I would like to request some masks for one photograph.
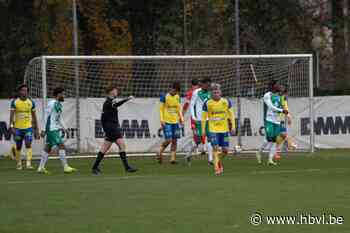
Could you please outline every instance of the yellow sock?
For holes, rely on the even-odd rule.
[[[283,144],[281,143],[285,140],[280,136],[278,136],[276,140],[277,146],[281,144]]]
[[[166,147],[165,147],[162,145],[161,145],[159,153],[159,156],[162,157],[164,150],[165,152]]]
[[[10,157],[12,160],[16,160],[16,145],[14,144],[11,145],[10,154],[9,152]]]
[[[176,151],[171,151],[171,161],[175,161],[176,159]]]
[[[16,159],[17,163],[20,163],[21,161],[21,150],[17,150],[17,148],[15,154],[16,152]]]
[[[31,162],[32,158],[32,148],[28,148],[27,151],[27,162]]]
[[[286,139],[288,144],[288,148],[295,149],[296,149],[296,145],[291,137],[287,137]]]
[[[219,152],[216,150],[215,149],[213,153],[214,159],[214,166],[215,170],[218,170],[219,169],[219,165],[220,159]]]
[[[219,157],[220,161],[223,159],[227,156],[227,153],[220,153]]]

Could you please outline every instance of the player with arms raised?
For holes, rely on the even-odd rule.
[[[215,174],[219,175],[223,173],[223,165],[222,161],[224,157],[228,154],[229,142],[230,133],[234,134],[235,125],[233,107],[231,101],[225,98],[222,98],[221,88],[219,84],[212,84],[212,96],[209,100],[204,103],[203,108],[201,125],[202,129],[202,132],[206,132],[207,124],[209,129],[207,137],[208,137],[213,147],[214,161]],[[221,147],[222,152],[220,155],[220,148]]]
[[[184,120],[181,108],[181,103],[179,94],[180,92],[180,83],[174,82],[168,94],[160,96],[160,120],[161,126],[163,130],[165,140],[162,144],[158,156],[158,160],[161,164],[163,160],[163,153],[169,144],[171,144],[171,161],[170,159],[171,164],[176,164],[177,139],[180,138],[180,125],[178,124],[183,124]]]
[[[117,86],[111,85],[106,88],[107,97],[103,105],[103,109],[101,117],[101,121],[103,129],[105,133],[105,141],[97,155],[95,162],[92,168],[92,173],[97,175],[101,173],[99,166],[100,162],[103,160],[104,156],[109,150],[113,143],[117,144],[119,148],[119,154],[126,172],[135,172],[138,170],[128,164],[126,152],[126,146],[122,134],[119,123],[118,108],[128,101],[134,98],[133,96],[129,96],[129,97],[118,102],[116,98],[118,95],[118,91]]]
[[[36,107],[34,101],[28,97],[28,86],[24,84],[18,88],[18,97],[11,101],[10,120],[10,125],[16,144],[15,156],[17,161],[17,170],[22,170],[21,152],[23,141],[27,150],[27,154],[26,169],[34,169],[31,163],[32,157],[32,149],[33,127],[34,129],[34,134],[35,138],[39,139],[39,133],[36,114]]]
[[[64,143],[63,139],[61,135],[65,129],[63,123],[62,117],[64,97],[64,89],[60,87],[54,88],[53,94],[55,99],[50,101],[49,102],[46,110],[45,129],[42,133],[43,137],[45,134],[45,144],[46,144],[41,156],[41,160],[37,172],[43,174],[49,174],[48,170],[45,168],[48,157],[53,147],[58,147],[58,153],[63,167],[64,173],[71,173],[76,171],[76,169],[69,166],[66,157],[66,152]]]
[[[209,100],[211,96],[210,87],[211,80],[208,78],[204,78],[206,79],[201,80],[201,88],[195,90],[193,93],[191,100],[190,106],[191,116],[193,120],[194,118],[196,130],[195,131],[195,135],[201,140],[200,142],[204,145],[206,141],[206,137],[205,136],[208,132],[208,125],[205,127],[205,131],[207,131],[207,132],[203,132],[201,125],[203,107],[205,102]],[[212,165],[213,161],[213,149],[211,144],[209,140],[207,141],[208,163],[208,164]],[[187,155],[187,161],[191,160],[190,159],[191,153],[197,148],[198,144],[195,144],[190,150]]]

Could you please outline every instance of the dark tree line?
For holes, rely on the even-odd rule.
[[[93,1],[78,0],[79,34],[79,53],[86,55],[116,55],[184,54],[184,25],[186,25],[187,37],[186,49],[188,54],[234,54],[234,0],[176,0],[172,1],[154,0],[115,0]],[[312,40],[317,36],[321,38],[320,52],[321,58],[321,89],[350,89],[349,66],[349,46],[350,40],[348,11],[350,0],[314,0],[306,1],[284,0],[240,0],[240,50],[242,54],[281,53],[313,53]],[[17,85],[22,82],[26,65],[31,58],[45,54],[73,54],[72,29],[72,0],[0,0],[0,31],[0,75],[1,79],[0,97],[9,97]],[[184,13],[187,20],[184,24]]]

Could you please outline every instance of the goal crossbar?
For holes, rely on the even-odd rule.
[[[263,54],[265,55],[182,55],[184,56],[178,55],[166,55],[144,56],[63,56],[65,55],[59,56],[42,56],[43,59],[53,59],[58,60],[69,59],[86,60],[90,59],[99,60],[110,60],[114,59],[123,60],[149,60],[160,59],[164,60],[171,59],[195,60],[204,59],[242,59],[273,58],[312,58],[313,54],[273,54],[269,55]]]

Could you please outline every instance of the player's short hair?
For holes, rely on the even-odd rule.
[[[60,87],[56,87],[53,92],[54,97],[57,97],[58,95],[63,93],[64,92],[64,88]]]
[[[198,85],[199,81],[197,79],[193,79],[192,78],[191,83],[193,86]]]
[[[217,90],[221,90],[221,85],[217,83],[212,83],[211,85],[211,89],[212,91]]]
[[[179,92],[181,89],[181,84],[178,82],[174,82],[172,85],[172,89],[173,89]]]
[[[17,91],[19,91],[23,88],[25,88],[29,89],[27,84],[22,84],[17,87]]]
[[[108,85],[105,89],[105,91],[108,95],[112,90],[117,89],[118,89],[116,85],[115,84],[112,84]]]
[[[202,85],[204,83],[211,83],[211,79],[209,78],[203,78],[201,81]]]
[[[278,84],[277,80],[273,79],[269,82],[269,87],[268,85],[269,90],[272,90],[275,85]]]

